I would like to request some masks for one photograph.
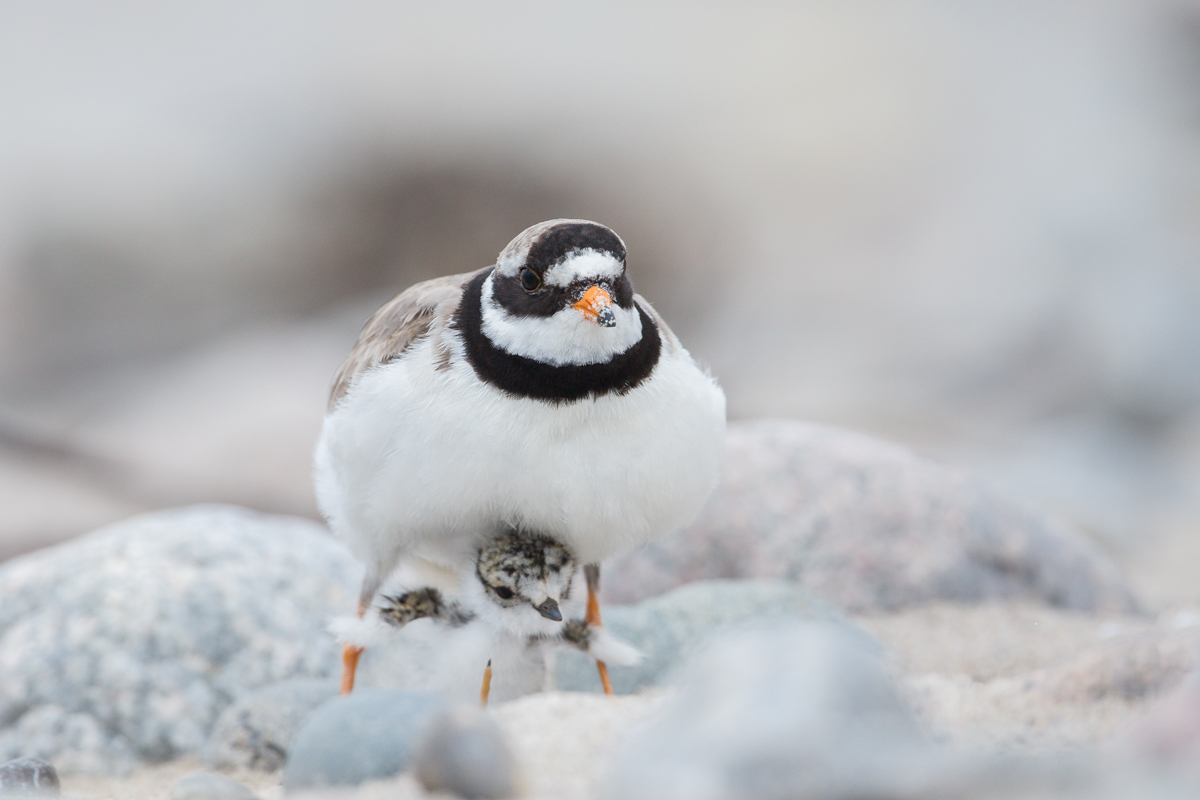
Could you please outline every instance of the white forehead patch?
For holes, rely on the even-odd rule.
[[[623,265],[609,253],[592,249],[586,249],[573,252],[560,262],[548,269],[543,277],[545,283],[552,286],[565,287],[578,280],[595,280],[616,278],[622,273]]]

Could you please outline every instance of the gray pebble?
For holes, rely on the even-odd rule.
[[[608,603],[631,603],[689,581],[717,578],[786,578],[848,610],[892,609],[935,600],[973,602],[997,599],[1023,599],[1071,609],[1128,612],[1140,608],[1131,587],[1108,557],[1076,529],[1019,507],[966,476],[918,457],[901,447],[851,431],[793,421],[771,420],[730,424],[721,481],[697,522],[680,533],[617,557],[604,565],[603,598]]]
[[[485,798],[497,800],[516,797],[519,793],[521,783],[515,758],[500,728],[488,715],[477,709],[461,706],[441,712],[430,724],[419,744],[414,766],[416,776],[429,792],[444,791],[466,798]]]
[[[443,698],[400,689],[357,689],[349,696],[335,698],[316,709],[293,738],[288,754],[283,783],[288,792],[330,786],[353,786],[367,780],[388,778],[409,767],[420,738],[431,719],[448,705]]]
[[[628,695],[644,687],[662,684],[675,668],[713,636],[756,619],[780,618],[835,622],[843,619],[834,608],[794,583],[774,580],[741,580],[737,581],[701,581],[685,585],[633,606],[607,606],[602,609],[604,626],[616,636],[638,648],[645,655],[641,663],[631,666],[609,665],[614,692]],[[560,648],[556,654],[555,687],[563,690],[597,692],[601,690],[593,659],[581,652]]]
[[[20,758],[0,764],[0,795],[10,796],[17,795],[58,795],[60,790],[59,780],[54,766],[48,762],[38,758]]]
[[[206,771],[194,771],[181,778],[174,786],[171,793],[171,800],[256,800],[257,796],[249,786],[226,776]]]
[[[205,758],[211,766],[222,768],[241,767],[271,771],[279,769],[284,765],[291,740],[313,710],[338,694],[338,681],[330,679],[292,679],[251,692],[240,698],[222,713],[211,732]]]

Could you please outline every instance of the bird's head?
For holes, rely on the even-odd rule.
[[[512,354],[551,364],[591,364],[605,361],[638,342],[642,334],[642,322],[634,302],[634,291],[626,270],[626,245],[610,228],[585,220],[558,219],[540,223],[525,230],[504,248],[482,291],[482,330],[496,346]]]
[[[488,616],[516,632],[533,634],[554,631],[563,619],[560,604],[569,598],[572,580],[578,564],[569,550],[556,540],[544,536],[516,531],[510,531],[484,543],[480,548],[476,564],[476,575],[485,599],[483,605],[490,606]]]

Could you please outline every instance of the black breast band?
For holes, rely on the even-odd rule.
[[[642,336],[638,342],[605,362],[583,365],[552,365],[507,352],[495,346],[482,331],[482,287],[490,271],[477,276],[466,286],[453,323],[462,333],[467,358],[479,378],[512,395],[555,403],[571,402],[612,393],[623,395],[637,386],[650,375],[660,356],[661,340],[655,324],[641,307],[637,306],[642,328]]]

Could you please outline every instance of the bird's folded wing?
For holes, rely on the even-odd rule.
[[[329,397],[328,407],[331,411],[362,374],[377,366],[400,358],[420,337],[440,331],[451,318],[461,299],[464,286],[483,269],[472,272],[441,277],[413,285],[382,306],[368,319],[348,357],[335,375]]]

